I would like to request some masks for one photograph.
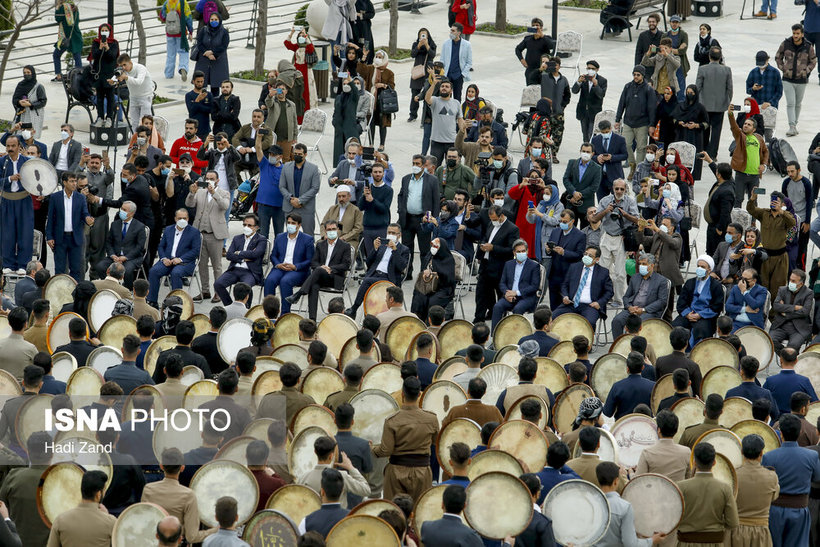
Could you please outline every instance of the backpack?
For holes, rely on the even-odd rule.
[[[774,139],[769,143],[770,161],[774,169],[782,176],[787,176],[787,163],[791,161],[797,161],[796,155],[790,144],[785,139]]]
[[[219,10],[218,6],[216,2],[211,0],[207,0],[203,6],[202,11],[202,22],[209,22],[211,14],[215,13],[219,14]]]
[[[91,102],[93,98],[93,89],[91,85],[91,65],[87,63],[84,67],[74,67],[68,74],[67,79],[67,88],[73,98],[79,102],[87,104]]]
[[[381,90],[378,95],[378,100],[380,113],[384,115],[397,113],[399,110],[399,105],[397,93],[394,89],[388,87]]]
[[[177,10],[167,10],[165,20],[165,30],[167,35],[179,35],[181,32],[181,26],[180,15]]]

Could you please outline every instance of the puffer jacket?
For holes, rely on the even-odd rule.
[[[775,59],[778,67],[781,71],[783,81],[794,83],[807,83],[809,75],[815,67],[817,63],[817,58],[813,45],[804,38],[802,42],[799,46],[795,44],[792,38],[786,38],[781,44],[776,54]]]

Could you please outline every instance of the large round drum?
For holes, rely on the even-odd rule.
[[[199,381],[204,379],[204,372],[200,368],[195,365],[188,365],[183,368],[182,375],[179,382],[186,386],[189,386]]]
[[[351,361],[359,357],[361,353],[357,346],[356,336],[353,336],[344,344],[341,351],[341,355],[338,360],[339,370],[343,371],[345,366]],[[372,348],[372,357],[379,362],[381,359],[381,351],[379,345],[374,341]]]
[[[78,367],[76,359],[72,354],[64,351],[53,354],[52,358],[52,375],[57,381],[67,382],[68,379],[73,371]]]
[[[738,386],[742,383],[742,379],[738,371],[733,367],[721,365],[713,368],[706,373],[703,377],[701,387],[701,397],[705,400],[708,395],[715,393],[724,398],[728,390]]]
[[[419,337],[425,334],[430,335],[433,339],[433,354],[431,357],[431,361],[435,363],[439,363],[441,359],[440,356],[441,353],[438,340],[436,336],[428,331],[417,333],[413,336],[407,349],[404,360],[416,360],[418,356],[417,351],[417,344]]]
[[[252,547],[297,547],[299,542],[298,525],[286,514],[276,510],[262,510],[255,514],[246,524],[241,538]]]
[[[99,331],[102,326],[112,315],[116,302],[120,299],[118,294],[112,290],[106,289],[100,289],[90,299],[88,307],[88,316],[91,329],[95,332]]]
[[[501,348],[508,345],[515,345],[523,337],[531,335],[535,330],[528,319],[522,315],[516,314],[512,314],[503,318],[495,327],[493,334],[493,344],[495,348]]]
[[[590,385],[601,400],[605,401],[613,385],[628,376],[625,357],[616,353],[610,353],[602,356],[596,361],[590,375]]]
[[[177,345],[176,337],[171,335],[166,335],[154,340],[147,348],[143,362],[144,370],[150,374],[153,375],[160,354],[164,351],[175,348]]]
[[[523,420],[505,421],[495,429],[489,441],[488,448],[502,450],[511,454],[519,460],[532,472],[540,471],[546,465],[547,451],[549,444],[544,434],[536,424]]]
[[[363,304],[365,315],[377,315],[382,312],[387,311],[388,307],[386,302],[387,288],[395,286],[392,282],[385,280],[379,280],[371,285],[366,292]]]
[[[0,316],[0,340],[4,339],[9,337],[12,332],[12,330],[8,322],[8,318],[5,316]]]
[[[532,395],[525,395],[514,402],[509,408],[506,413],[505,420],[519,420],[523,419],[521,407],[524,402],[530,400],[536,401],[539,405],[541,410],[541,416],[537,424],[537,425],[542,431],[546,429],[550,421],[550,410],[546,401],[540,397]]]
[[[746,351],[747,355],[755,356],[759,361],[761,371],[767,368],[775,354],[774,343],[768,333],[762,329],[754,325],[750,325],[738,329],[735,333],[740,339],[742,344]]]
[[[643,321],[640,331],[640,335],[644,337],[653,348],[658,356],[671,354],[673,350],[669,337],[672,331],[672,326],[663,319],[655,318]]]
[[[515,457],[507,452],[500,450],[488,449],[480,452],[472,458],[468,471],[468,477],[471,481],[487,473],[494,472],[503,472],[518,477],[524,473],[524,469],[520,461]]]
[[[399,405],[390,395],[381,390],[372,389],[361,391],[352,397],[349,402],[354,408],[356,417],[352,429],[353,435],[378,444],[381,440],[385,420],[399,410]]]
[[[38,394],[29,397],[19,408],[16,418],[8,417],[15,420],[15,427],[18,445],[26,449],[28,439],[33,433],[47,431],[45,425],[45,419],[46,413],[50,413],[53,395],[47,394]]]
[[[577,416],[582,401],[586,398],[596,396],[591,388],[585,384],[581,383],[572,384],[559,394],[553,406],[553,424],[557,432],[564,434],[571,431],[573,422]]]
[[[77,285],[76,280],[67,274],[57,274],[49,279],[44,287],[43,298],[49,301],[51,310],[58,312],[62,309],[64,305],[74,301],[73,292]]]
[[[461,319],[453,319],[443,324],[438,333],[438,338],[441,349],[440,355],[442,360],[448,359],[456,354],[460,350],[466,347],[471,340],[473,324],[468,321]]]
[[[253,322],[245,317],[240,318],[233,318],[224,323],[217,334],[217,348],[222,359],[229,364],[235,362],[236,356],[240,350],[249,346]]]
[[[738,490],[738,485],[735,467],[732,464],[727,457],[716,451],[715,458],[715,464],[712,469],[713,477],[727,484],[732,488],[733,494],[736,498]]]
[[[678,430],[673,438],[675,442],[679,441],[685,429],[690,426],[699,424],[703,422],[703,413],[705,406],[704,402],[694,397],[688,397],[677,401],[668,409],[673,412],[679,419],[679,425]]]
[[[346,547],[352,545],[375,545],[387,547],[401,547],[401,543],[394,529],[385,521],[375,516],[367,515],[354,515],[345,517],[333,526],[326,539],[326,546],[331,547]]]
[[[434,381],[441,380],[453,380],[454,377],[462,373],[468,369],[468,366],[465,357],[459,356],[454,356],[447,359],[439,365],[434,373],[433,378]]]
[[[338,431],[336,426],[334,413],[324,406],[316,404],[306,406],[297,412],[290,425],[293,435],[296,435],[306,428],[313,426],[322,428],[328,436],[335,436]]]
[[[169,292],[166,298],[174,296],[177,296],[181,298],[183,303],[182,308],[182,313],[180,317],[181,320],[188,320],[194,313],[194,304],[193,299],[188,292],[181,289],[177,289]]]
[[[601,461],[610,461],[614,463],[619,463],[619,450],[617,442],[610,432],[600,427],[600,445],[597,454]],[[580,443],[576,443],[572,457],[575,458],[582,456],[582,451]]]
[[[388,393],[393,393],[403,388],[403,381],[401,375],[401,370],[399,366],[392,363],[378,363],[366,371],[362,379],[361,390],[372,389],[380,389]]]
[[[743,462],[742,447],[740,438],[734,433],[729,430],[720,428],[715,428],[704,433],[696,440],[690,460],[691,467],[694,468],[694,447],[701,443],[705,442],[711,444],[717,453],[724,455],[732,464],[736,468],[741,466]]]
[[[287,344],[298,344],[300,340],[298,333],[298,324],[304,318],[296,313],[286,313],[279,318],[275,323],[275,330],[271,342],[273,347],[278,347]]]
[[[267,371],[279,371],[283,363],[283,362],[278,359],[268,356],[258,356],[256,359],[256,368],[253,373],[252,378],[252,383],[263,373]]]
[[[345,342],[356,335],[358,331],[358,326],[351,318],[343,314],[330,314],[322,319],[317,328],[316,335],[318,339],[325,343],[329,352],[338,359],[341,355]]]
[[[617,420],[610,431],[618,448],[618,464],[628,468],[636,467],[642,452],[657,443],[659,438],[655,421],[649,416],[635,413],[624,416]]]
[[[85,471],[101,471],[105,473],[107,478],[106,488],[110,485],[114,469],[111,458],[100,443],[86,438],[86,432],[72,434],[73,436],[64,436],[59,440],[55,439],[54,455],[51,461],[52,464],[67,462],[75,463],[81,465]]]
[[[517,370],[518,365],[521,359],[521,355],[518,350],[519,346],[515,344],[511,344],[498,349],[495,356],[494,362],[497,363],[505,364]]]
[[[249,319],[253,321],[260,319],[266,318],[263,306],[260,304],[250,308],[245,314],[244,317]]]
[[[307,359],[307,349],[298,344],[286,344],[275,348],[271,356],[272,357],[279,360],[284,363],[290,362],[295,364],[305,371],[309,365]]]
[[[87,359],[86,365],[92,368],[98,372],[104,377],[106,370],[123,362],[122,352],[114,347],[108,346],[99,346],[90,353]]]
[[[555,540],[560,544],[593,545],[603,536],[609,526],[610,518],[610,511],[608,501],[602,491],[592,483],[577,479],[564,481],[553,487],[545,499],[542,508],[543,514],[552,520]]]
[[[213,460],[230,460],[243,465],[247,465],[246,451],[249,444],[257,440],[256,438],[249,436],[242,435],[242,436],[235,437],[224,444],[213,457]]]
[[[237,511],[238,517],[237,524],[241,525],[251,517],[256,509],[259,497],[259,489],[256,480],[251,472],[244,466],[231,460],[216,460],[205,464],[197,470],[191,480],[190,487],[196,496],[200,519],[204,523],[210,527],[218,526],[214,512],[216,502],[220,497],[231,496],[237,501]]]
[[[571,341],[576,335],[583,335],[591,345],[594,340],[594,330],[591,324],[581,315],[573,313],[565,313],[553,319],[552,326],[550,330],[553,335],[558,337],[562,341]]]
[[[452,475],[453,470],[449,462],[449,450],[451,445],[457,442],[461,442],[467,444],[471,450],[481,444],[480,426],[475,422],[467,418],[457,418],[441,429],[438,434],[435,448],[438,461],[441,467],[448,473]]]
[[[400,508],[393,502],[385,499],[371,499],[362,502],[352,509],[350,511],[349,516],[358,515],[368,515],[377,517],[383,511],[397,511],[400,515],[404,516],[404,515]]]
[[[302,382],[301,389],[303,393],[313,398],[312,399],[322,405],[330,394],[343,390],[345,386],[345,381],[341,374],[335,369],[327,367],[319,367],[309,372],[304,378]]]
[[[468,524],[485,538],[500,540],[508,536],[516,536],[526,529],[532,517],[533,507],[532,498],[528,487],[517,477],[504,473],[495,472],[485,474],[470,482],[466,490],[467,502],[464,511],[464,516]]]
[[[4,396],[9,397],[17,397],[23,393],[22,387],[15,377],[7,371],[0,369],[0,397]]]
[[[635,334],[626,333],[618,337],[610,346],[609,353],[616,353],[621,355],[627,357],[631,350],[631,341],[633,337],[634,339]]]
[[[207,315],[200,313],[191,316],[189,319],[195,326],[195,338],[203,335],[210,331],[211,326],[209,317]]]
[[[482,398],[482,403],[491,405],[495,403],[502,392],[508,388],[518,384],[519,380],[517,370],[505,364],[493,364],[483,367],[477,376],[481,378],[487,383],[487,388],[485,394]]]
[[[48,528],[51,528],[53,522],[59,515],[78,506],[81,501],[81,483],[84,471],[80,465],[69,462],[64,462],[49,466],[42,475],[36,493],[36,501],[39,514]]]
[[[56,191],[58,187],[58,176],[55,168],[50,162],[45,159],[37,158],[32,157],[22,164],[19,171],[21,186],[33,196],[43,197],[48,196]]]
[[[161,461],[162,452],[169,448],[177,448],[184,454],[201,446],[202,442],[201,433],[198,427],[189,427],[181,431],[177,431],[172,427],[156,427],[152,437],[152,445],[153,453],[157,461]]]
[[[254,399],[255,405],[259,405],[264,396],[270,393],[281,390],[283,386],[278,371],[266,371],[257,377],[252,386],[251,393]]]
[[[319,494],[307,486],[296,484],[289,484],[278,489],[271,495],[266,504],[266,509],[279,511],[291,518],[293,522],[300,522],[308,515],[320,509],[322,503]]]
[[[635,477],[628,482],[621,495],[623,499],[631,503],[634,509],[636,533],[644,537],[650,537],[657,532],[668,534],[677,528],[683,515],[684,505],[683,495],[673,481],[663,475],[651,473],[647,473]]]
[[[219,394],[216,380],[206,379],[195,382],[186,388],[183,400],[183,407],[188,410],[192,410],[211,400],[215,399]]]
[[[703,377],[713,368],[723,365],[737,369],[739,365],[739,358],[737,350],[727,341],[719,338],[704,338],[695,345],[690,354],[690,359],[699,365]]]
[[[288,455],[288,467],[292,476],[297,478],[300,477],[315,467],[318,463],[318,459],[314,451],[314,443],[318,438],[328,436],[328,433],[320,427],[315,426],[311,426],[304,429],[294,436]]]
[[[108,318],[98,330],[97,337],[104,345],[117,348],[122,347],[122,342],[125,336],[129,334],[137,334],[136,321],[133,317],[125,315],[116,315]]]
[[[426,324],[415,316],[403,316],[392,322],[384,335],[384,339],[391,351],[391,354],[397,358],[406,355],[408,349],[411,341],[415,335],[426,330]]]
[[[141,502],[127,507],[118,517],[112,533],[112,547],[154,547],[157,543],[155,536],[157,524],[168,515],[166,511],[158,505],[146,502]]]
[[[49,352],[54,353],[56,348],[70,343],[70,339],[68,327],[71,320],[76,318],[83,319],[80,315],[73,312],[63,312],[56,316],[52,321],[48,328],[47,335],[47,345]],[[88,329],[86,335],[88,337]]]
[[[461,387],[453,382],[445,380],[441,380],[435,382],[426,388],[421,398],[420,405],[422,409],[433,412],[436,416],[440,425],[449,412],[451,408],[466,403],[467,397]]]
[[[133,402],[134,396],[138,393],[143,396],[150,394],[153,398],[153,410],[155,415],[163,415],[166,407],[164,397],[160,391],[153,385],[146,384],[133,389],[131,393],[127,396],[121,412],[122,422],[128,421],[132,419]]]
[[[798,356],[798,359],[794,369],[796,373],[808,377],[816,393],[820,386],[820,353],[810,352],[804,352]],[[817,422],[810,422],[813,424]]]
[[[724,402],[723,411],[720,416],[720,423],[725,427],[730,429],[739,422],[753,419],[752,410],[752,404],[749,400],[742,397],[728,397]]]
[[[781,440],[777,433],[766,423],[753,419],[749,419],[738,422],[731,427],[731,431],[737,435],[741,440],[748,435],[755,434],[761,436],[764,441],[764,454],[781,446]]]
[[[657,380],[653,388],[651,398],[651,405],[653,413],[657,414],[660,403],[665,399],[674,395],[675,391],[673,380],[673,374],[670,373],[663,376]],[[691,389],[690,387],[689,392],[691,397]]]
[[[536,361],[538,366],[536,376],[533,383],[543,385],[550,389],[551,393],[558,393],[564,389],[569,385],[567,374],[562,365],[550,358],[546,357],[536,357]]]
[[[423,524],[428,521],[432,521],[441,519],[444,513],[442,505],[443,494],[448,485],[439,484],[428,489],[417,500],[413,511],[414,515],[413,521],[417,536],[421,538],[421,529]]]
[[[550,350],[548,357],[561,365],[567,364],[576,361],[577,358],[571,341],[561,341]]]
[[[92,368],[88,367],[80,367],[73,371],[66,383],[66,393],[70,396],[98,396],[104,380],[101,374]]]

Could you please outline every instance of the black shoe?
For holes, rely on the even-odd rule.
[[[356,310],[355,312],[352,308],[348,308],[344,310],[344,314],[354,320],[355,320],[356,316]]]
[[[291,304],[296,304],[299,300],[301,298],[301,294],[297,292],[285,298],[286,301]]]
[[[405,281],[411,281],[413,278],[413,272],[408,272],[404,280]]]
[[[417,116],[410,116],[407,121],[409,123],[414,121],[417,120]]]
[[[203,292],[193,297],[193,301],[197,302],[201,302],[205,299],[210,299],[211,297],[210,293],[208,292]]]

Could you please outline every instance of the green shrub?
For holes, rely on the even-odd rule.
[[[513,35],[524,33],[528,30],[526,25],[517,25],[507,22],[504,31],[499,32],[495,27],[494,23],[486,22],[488,23],[482,23],[476,26],[476,31],[498,34]]]
[[[256,75],[253,70],[245,70],[231,73],[230,76],[233,78],[243,79],[256,81],[263,82],[267,82],[267,71],[260,75]]]
[[[294,26],[303,26],[306,32],[309,30],[309,24],[306,17],[307,11],[309,4],[304,4],[297,12],[294,19]]]

